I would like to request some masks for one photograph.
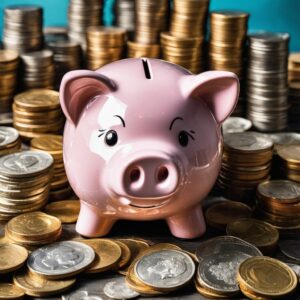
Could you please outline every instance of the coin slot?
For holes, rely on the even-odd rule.
[[[149,64],[147,59],[142,59],[143,66],[144,70],[145,76],[147,79],[152,79],[150,68]]]

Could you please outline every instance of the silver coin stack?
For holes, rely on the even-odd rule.
[[[4,9],[4,22],[3,41],[3,45],[5,49],[17,50],[21,53],[38,50],[42,48],[43,44],[43,33],[42,29],[43,23],[43,11],[41,7],[37,6],[9,6]]]
[[[55,89],[58,89],[62,78],[65,73],[72,70],[78,69],[81,67],[82,57],[82,53],[81,48],[79,43],[68,41],[58,40],[56,41],[49,42],[45,45],[54,53],[55,75]]]
[[[116,0],[114,8],[115,16],[115,25],[122,28],[126,29],[130,39],[133,39],[133,37],[135,29],[135,0]]]
[[[102,0],[70,0],[68,10],[68,15],[69,29],[68,34],[71,41],[77,42],[81,45],[83,50],[87,49],[86,48],[86,29],[90,26],[97,26],[102,24]]]
[[[281,131],[287,127],[287,119],[288,105],[287,98],[288,94],[287,77],[287,69],[289,45],[289,34],[285,33],[273,33],[263,32],[249,35],[249,51],[247,75],[247,86],[246,90],[247,98],[247,114],[256,129],[264,132]]]
[[[55,73],[54,60],[53,52],[49,50],[42,50],[40,51],[36,51],[24,54],[21,55],[22,69],[22,87],[25,89],[42,88],[53,89],[54,85],[54,77]]]

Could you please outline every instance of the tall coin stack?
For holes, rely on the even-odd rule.
[[[68,18],[69,32],[68,34],[71,41],[77,42],[81,45],[83,50],[87,49],[86,48],[86,31],[89,26],[96,26],[102,24],[102,0],[70,0],[68,10]]]
[[[8,220],[12,217],[27,212],[35,211],[39,210],[45,206],[48,200],[49,192],[49,182],[52,176],[53,159],[49,153],[33,151],[25,151],[7,155],[0,158],[0,220]]]
[[[290,83],[295,81],[300,82],[300,53],[298,52],[296,53],[292,53],[289,55],[288,64],[288,79]]]
[[[19,62],[19,57],[17,52],[13,50],[0,50],[0,113],[5,112],[11,111],[12,99],[16,88]]]
[[[117,0],[115,3],[114,9],[115,15],[115,25],[122,28],[126,29],[130,39],[133,39],[134,35],[135,27],[135,0]]]
[[[292,130],[300,131],[300,121],[299,123],[300,117],[300,78],[299,76],[299,81],[294,81],[290,82],[289,87],[289,92],[288,99],[289,105],[288,118],[289,128],[294,129]]]
[[[65,121],[60,107],[59,98],[59,94],[57,91],[44,89],[35,89],[19,94],[14,97],[13,112],[13,124],[20,134],[23,139],[31,139],[46,134],[57,134],[62,132],[63,126]]]
[[[21,63],[22,79],[22,85],[25,90],[29,89],[38,88],[44,88],[53,89],[54,85],[54,78],[55,72],[53,52],[49,50],[41,50],[39,51],[31,52],[21,55]]]
[[[55,74],[55,89],[59,90],[59,86],[62,78],[66,72],[80,68],[82,61],[82,57],[81,48],[79,44],[74,42],[61,40],[49,42],[48,41],[47,46],[54,54]]]
[[[273,151],[273,143],[272,139],[265,135],[260,133],[248,131],[249,132],[237,133],[229,133],[224,135],[224,149],[220,174],[218,180],[218,185],[221,189],[224,195],[229,199],[248,203],[252,205],[255,195],[256,186],[261,182],[270,178],[270,173]]]
[[[277,131],[282,131],[287,127],[288,115],[287,117],[288,107],[288,103],[287,98],[288,94],[287,77],[287,68],[289,41],[289,34],[285,33],[271,33],[264,32],[249,35],[249,51],[247,77],[247,112],[248,118],[253,122],[253,126],[258,130],[266,132]]]
[[[4,9],[4,23],[3,40],[3,44],[5,49],[17,50],[21,53],[38,50],[42,48],[43,44],[43,33],[42,29],[43,23],[43,11],[41,7],[37,6],[9,6]]]
[[[245,67],[245,46],[248,24],[249,13],[234,11],[216,11],[211,13],[210,18],[210,27],[211,29],[209,45],[209,68],[213,70],[224,70],[234,72],[239,78],[241,82],[241,91],[239,100],[236,108],[234,114],[238,116],[244,116],[246,109],[246,104],[244,94],[243,81],[245,74],[244,75]]]
[[[32,139],[31,142],[31,149],[34,150],[46,151],[48,153],[53,157],[54,161],[54,170],[52,179],[50,185],[50,200],[62,200],[67,198],[71,194],[72,190],[68,182],[64,167],[63,158],[63,140],[62,136],[58,135],[45,135],[40,137]]]
[[[126,40],[126,30],[121,28],[115,27],[110,27],[92,26],[87,29],[87,65],[90,70],[95,70],[108,63],[118,60],[122,58],[124,52],[124,48]]]

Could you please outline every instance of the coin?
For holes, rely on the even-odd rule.
[[[28,256],[28,252],[25,248],[18,245],[10,244],[0,244],[0,273],[6,273],[14,271],[18,269],[24,264],[27,259]]]
[[[252,125],[251,121],[244,118],[238,117],[230,117],[223,122],[222,127],[224,134],[238,132],[243,132],[249,130],[252,126]]]
[[[196,289],[199,293],[200,294],[210,299],[228,299],[228,295],[225,294],[225,295],[218,294],[214,292],[211,290],[209,290],[200,285],[200,284],[196,278],[194,281]]]
[[[69,277],[79,273],[89,268],[93,262],[95,258],[95,253],[93,249],[89,246],[79,242],[71,241],[62,241],[42,247],[32,252],[29,257],[27,263],[29,270],[45,278],[50,279],[56,279]]]
[[[114,240],[114,242],[118,244],[121,249],[121,257],[117,264],[116,268],[119,269],[125,267],[129,262],[131,257],[131,253],[129,247],[124,243],[118,240]]]
[[[148,253],[141,257],[135,264],[134,271],[137,277],[145,284],[156,289],[166,291],[170,291],[176,289],[185,285],[191,280],[194,274],[195,270],[195,265],[193,261],[190,256],[183,252],[176,250],[162,250]]]
[[[279,239],[279,235],[278,230],[269,223],[254,219],[240,219],[232,222],[228,224],[226,230],[227,234],[231,236],[235,236],[244,240],[254,245],[264,253],[269,253],[273,251],[276,247]]]
[[[292,292],[296,289],[298,280],[296,275],[292,269],[285,264],[275,259],[268,257],[251,257],[240,264],[238,271],[237,279],[240,284],[252,293],[260,297],[280,297],[285,296]]]
[[[112,240],[104,239],[87,239],[85,240],[79,240],[79,242],[83,243],[89,246],[94,250],[95,254],[95,259],[93,263],[86,271],[86,273],[96,273],[105,271],[114,268],[120,260],[122,253],[120,246]]]
[[[297,239],[289,239],[287,240],[283,240],[279,242],[279,247],[282,253],[293,260],[300,261],[300,255],[299,251],[300,241]]]
[[[269,135],[275,144],[280,145],[285,145],[300,144],[300,134],[295,132],[278,132],[280,133],[275,133],[269,134]]]
[[[0,299],[4,299],[7,300],[9,299],[14,300],[23,299],[24,295],[24,294],[23,290],[16,286],[16,285],[8,283],[0,283]]]
[[[132,299],[138,297],[140,294],[130,288],[126,285],[124,277],[118,277],[120,278],[116,278],[111,281],[107,282],[104,287],[103,291],[107,297],[114,299]]]

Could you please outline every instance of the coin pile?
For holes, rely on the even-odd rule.
[[[300,80],[300,54],[299,52],[297,53],[292,53],[289,55],[288,64],[288,77],[289,83],[295,82],[299,82]]]
[[[261,182],[269,179],[273,152],[273,143],[272,139],[265,135],[260,133],[248,131],[249,132],[235,133],[229,133],[224,135],[224,151],[222,159],[222,164],[220,174],[218,180],[218,184],[226,198],[233,200],[241,201],[252,204],[255,197],[256,186]]]
[[[117,0],[115,3],[114,9],[115,17],[115,26],[123,28],[127,31],[129,38],[133,39],[134,35],[135,27],[135,0]]]
[[[55,40],[57,41],[47,42],[47,46],[54,54],[55,76],[55,87],[58,91],[60,84],[61,80],[65,73],[72,70],[79,69],[81,65],[82,61],[82,54],[80,44],[74,42],[62,40]]]
[[[162,49],[163,59],[168,61],[179,65],[187,69],[193,73],[198,73],[204,69],[203,50],[203,45],[204,37],[177,37],[170,34],[170,32],[162,32],[161,35],[161,43]]]
[[[225,120],[222,124],[223,133],[226,134],[226,133],[243,132],[248,131],[252,126],[252,122],[249,120],[244,118],[238,117],[229,117],[229,118]]]
[[[248,258],[242,262],[238,268],[237,279],[240,289],[244,295],[251,299],[270,299],[286,297],[296,290],[298,283],[298,279],[295,272],[286,264],[276,259],[262,256]]]
[[[286,180],[270,180],[262,183],[258,185],[257,190],[256,211],[258,216],[264,220],[268,222],[277,228],[280,232],[285,233],[294,231],[299,232],[300,228],[300,186],[298,183]]]
[[[288,117],[289,127],[293,129],[298,131],[300,130],[300,126],[299,122],[300,118],[300,82],[291,82],[289,85],[289,93],[288,97],[289,107]]]
[[[121,59],[124,52],[124,48],[126,41],[126,30],[121,28],[115,27],[110,27],[92,26],[87,29],[87,65],[90,70],[95,70],[108,63]]]
[[[142,57],[153,58],[159,58],[160,56],[160,45],[158,44],[145,44],[128,41],[127,44],[127,57],[132,58],[138,58]]]
[[[19,134],[17,130],[11,127],[0,126],[0,156],[1,156],[17,152],[21,149],[21,140]]]
[[[33,138],[30,145],[32,150],[40,150],[45,151],[53,157],[54,161],[54,167],[53,176],[50,183],[50,200],[60,200],[68,198],[72,192],[72,190],[69,184],[65,171],[63,159],[63,137],[59,135],[44,135],[39,137]]]
[[[13,95],[15,91],[17,84],[17,77],[18,73],[19,59],[18,52],[13,50],[0,50],[0,113],[11,111],[11,107]]]
[[[143,44],[156,44],[159,42],[159,38],[160,32],[167,30],[168,23],[169,5],[169,0],[140,0],[135,2],[136,16],[136,23],[135,42]]]
[[[282,131],[287,127],[288,109],[288,103],[287,98],[288,94],[287,77],[287,65],[289,41],[289,34],[285,33],[259,33],[249,35],[249,51],[247,75],[247,87],[246,91],[247,97],[247,113],[248,117],[253,123],[254,127],[258,130],[266,132],[275,131]]]
[[[17,50],[21,53],[38,50],[42,48],[43,44],[43,33],[42,29],[43,21],[43,11],[41,7],[37,6],[9,6],[4,9],[4,22],[3,41],[3,45],[5,49]]]
[[[102,0],[88,0],[90,1],[82,0],[70,0],[68,10],[68,22],[69,30],[68,34],[71,41],[75,42],[80,44],[83,50],[87,49],[86,48],[86,31],[89,26],[97,26],[102,24],[102,11],[103,5]]]
[[[67,41],[68,39],[68,31],[67,27],[59,26],[48,26],[43,28],[44,38],[46,43],[62,41]]]
[[[224,299],[232,299],[239,295],[240,291],[236,277],[237,271],[240,263],[251,257],[261,257],[261,252],[256,247],[241,239],[230,236],[218,236],[220,237],[213,238],[203,242],[201,244],[196,250],[196,255],[199,261],[199,265],[196,273],[195,284],[197,291],[202,295],[209,298]]]
[[[284,175],[287,179],[298,182],[300,183],[300,145],[289,145],[281,147],[277,152],[277,153],[279,157],[279,161],[278,161],[280,173]]]
[[[53,52],[49,50],[41,50],[39,51],[31,52],[21,55],[21,60],[22,82],[22,87],[26,90],[27,89],[40,88],[46,88],[53,89],[54,85],[54,78],[55,74],[54,59]]]
[[[13,125],[19,132],[22,138],[27,139],[31,139],[46,134],[59,134],[62,130],[64,123],[64,118],[60,107],[59,98],[59,94],[57,91],[44,89],[34,89],[17,95],[14,97],[13,110]]]
[[[25,151],[7,155],[0,157],[0,220],[8,220],[12,217],[27,212],[36,211],[42,208],[46,205],[49,195],[49,182],[52,176],[53,158],[48,153],[35,151]]]

